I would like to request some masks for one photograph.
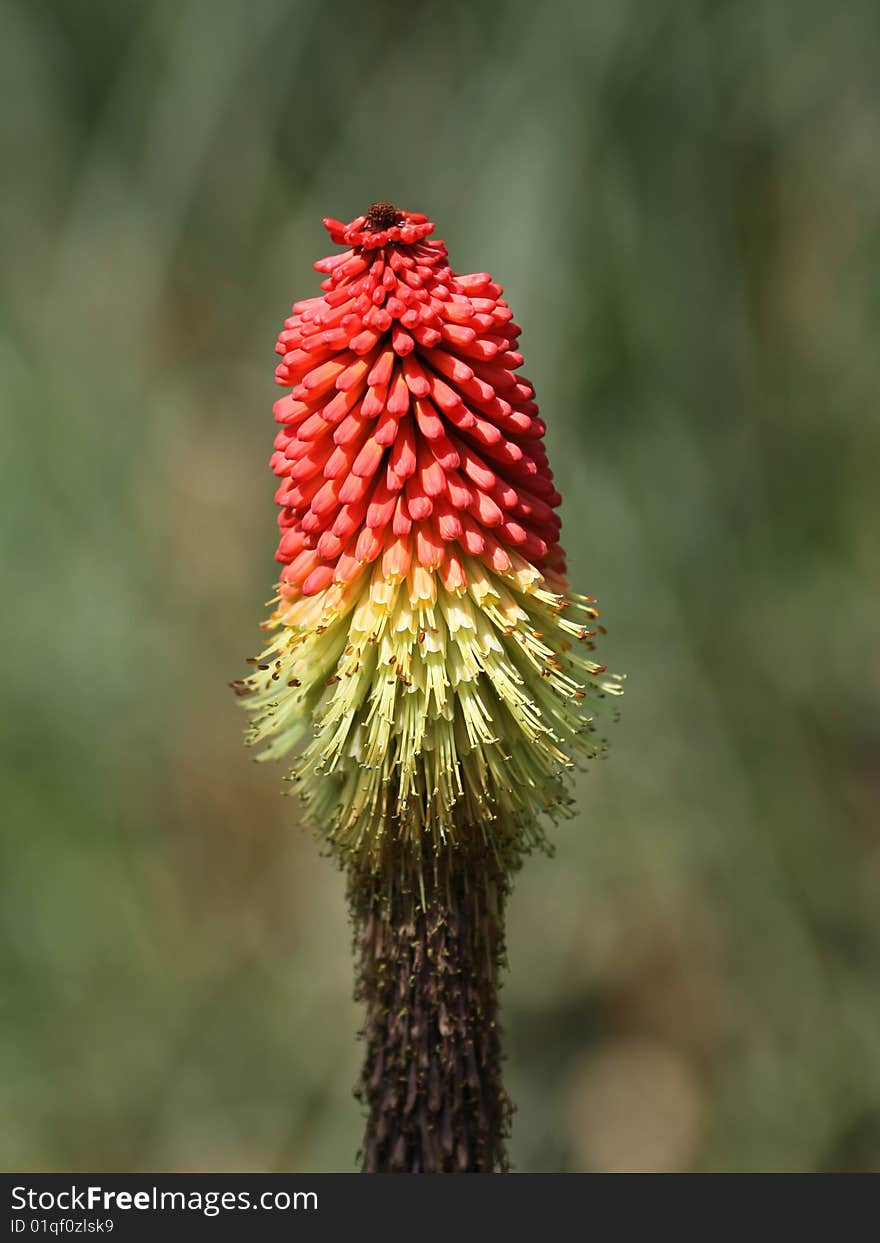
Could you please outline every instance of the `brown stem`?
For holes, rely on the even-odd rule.
[[[357,997],[366,1003],[366,1055],[358,1095],[368,1110],[363,1155],[363,1172],[495,1172],[507,1169],[505,1143],[512,1106],[502,1086],[500,1035],[498,1023],[498,977],[504,953],[503,922],[507,877],[481,850],[477,856],[460,850],[441,852],[421,882],[393,886],[355,880],[350,887],[358,953]]]

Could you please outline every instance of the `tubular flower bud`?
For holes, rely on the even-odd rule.
[[[537,815],[563,807],[573,755],[594,756],[601,748],[594,721],[603,698],[620,694],[621,684],[592,658],[598,616],[593,598],[572,593],[566,581],[558,505],[532,385],[520,372],[519,327],[491,275],[454,273],[427,217],[379,203],[349,224],[326,218],[324,227],[344,251],[316,262],[322,293],[294,305],[278,339],[276,380],[286,393],[273,407],[279,427],[271,464],[278,479],[280,584],[267,627],[271,636],[250,677],[234,686],[254,715],[249,741],[262,748],[261,758],[293,757],[291,777],[338,858],[362,870],[378,871],[388,862],[384,844],[393,839],[421,861],[479,838],[512,867],[522,851],[540,839]]]

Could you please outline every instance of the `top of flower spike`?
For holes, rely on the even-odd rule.
[[[439,576],[448,590],[466,588],[465,559],[473,556],[498,573],[528,567],[530,572],[565,571],[555,508],[559,503],[543,444],[544,429],[530,382],[520,374],[519,327],[489,272],[458,274],[450,268],[444,242],[427,238],[435,226],[425,217],[380,201],[347,225],[331,219],[324,222],[335,242],[350,247],[313,265],[324,275],[320,295],[295,303],[277,342],[277,383],[291,391],[274,406],[281,427],[271,465],[283,482],[276,493],[282,537],[276,558],[285,565],[280,586],[286,599],[348,584],[376,563],[387,580],[398,581],[417,568]]]
[[[345,224],[333,218],[324,218],[323,223],[335,244],[347,245],[367,250],[378,249],[390,243],[413,244],[432,233],[435,226],[424,214],[402,211],[389,202],[380,201],[372,204],[368,212]]]

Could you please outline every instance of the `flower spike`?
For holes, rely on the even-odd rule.
[[[567,805],[567,772],[575,755],[594,757],[602,749],[594,720],[606,697],[621,694],[621,682],[592,658],[598,627],[593,599],[571,592],[560,542],[559,500],[543,444],[544,429],[530,382],[520,372],[519,331],[501,289],[488,273],[456,275],[427,217],[381,201],[348,224],[329,218],[323,221],[334,243],[347,248],[316,263],[322,294],[294,304],[276,345],[276,379],[286,394],[274,404],[279,429],[270,465],[280,482],[278,560],[282,565],[270,636],[251,676],[235,686],[254,716],[248,741],[262,748],[261,758],[288,758],[310,819],[348,872],[362,943],[361,993],[378,1007],[375,953],[386,952],[401,923],[422,927],[426,943],[448,926],[451,896],[465,884],[491,962],[501,958],[500,910],[509,880],[524,852],[543,841],[538,816]],[[396,1158],[386,1140],[375,1140],[378,1115],[389,1111],[380,1088],[362,1089],[374,1117],[365,1168],[412,1168],[433,1155],[444,1169],[464,1161],[489,1169],[501,1165],[501,1111],[465,1144],[463,1157],[425,1138],[439,1121],[427,1103],[420,1124],[412,1119]],[[366,1035],[377,1056],[408,1059],[385,1026]],[[494,976],[467,1004],[490,1011],[494,1003]],[[471,928],[455,953],[468,963]],[[387,925],[377,950],[376,905]]]

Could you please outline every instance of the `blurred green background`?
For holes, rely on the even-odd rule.
[[[0,5],[3,593],[0,1167],[7,1169],[351,1170],[362,1126],[351,1092],[360,1054],[341,879],[280,797],[282,770],[255,766],[240,744],[244,718],[226,686],[253,651],[276,570],[271,441],[275,335],[291,301],[318,290],[311,262],[331,250],[320,217],[351,218],[380,197],[432,215],[459,271],[490,269],[506,287],[546,421],[575,583],[598,594],[610,632],[603,657],[630,676],[610,759],[579,780],[580,814],[556,833],[557,858],[529,861],[510,904],[510,973],[503,992],[510,1089],[519,1106],[511,1152],[520,1170],[880,1170],[880,894],[878,661],[880,298],[880,10],[873,0],[778,2],[400,3],[304,0],[8,0]]]

